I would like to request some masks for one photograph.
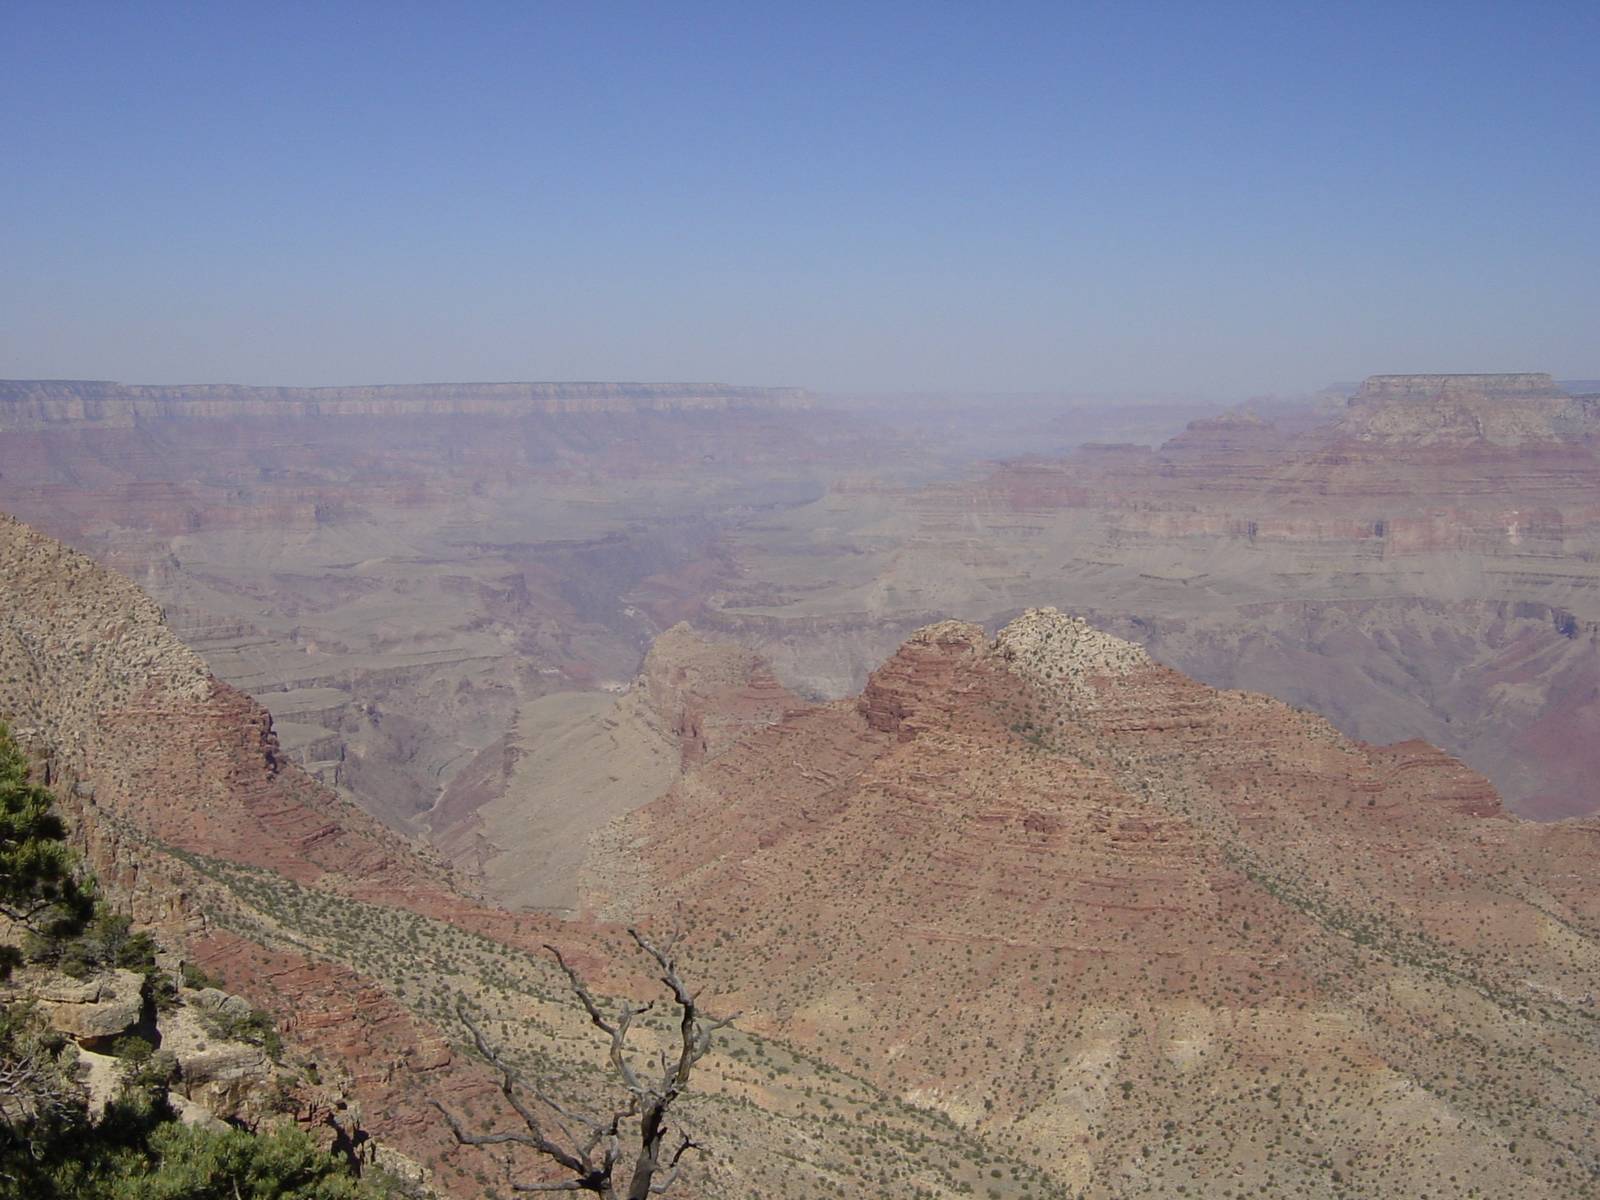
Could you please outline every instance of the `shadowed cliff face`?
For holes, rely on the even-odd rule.
[[[936,1106],[1050,1170],[1067,1193],[1103,1197],[1150,1192],[1324,1194],[1331,1168],[1359,1195],[1584,1195],[1595,1185],[1590,1096],[1600,1074],[1593,1032],[1600,1015],[1600,896],[1593,874],[1600,824],[1532,825],[1507,817],[1486,780],[1425,743],[1372,746],[1343,738],[1324,720],[1256,694],[1214,691],[1153,662],[1142,648],[1050,610],[1028,612],[991,639],[977,626],[945,621],[918,632],[870,678],[859,699],[809,707],[749,735],[593,843],[589,895],[618,916],[682,905],[697,929],[719,931],[701,969],[731,983],[754,1028],[776,1030],[917,1103]]]

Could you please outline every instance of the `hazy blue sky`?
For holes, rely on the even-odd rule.
[[[1375,371],[1545,369],[1564,375],[1600,375],[1600,3],[765,4],[611,3],[90,4],[4,0],[0,19],[0,375],[296,383],[469,379],[709,379],[871,389],[1292,391]]]

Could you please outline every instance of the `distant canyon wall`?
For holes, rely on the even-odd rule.
[[[811,407],[812,401],[803,389],[744,387],[713,383],[440,383],[311,388],[262,387],[226,384],[168,385],[125,385],[117,382],[78,380],[0,380],[0,431],[39,429],[72,422],[127,426],[141,421],[180,419],[473,415],[502,416],[572,413],[624,413],[740,409],[792,410]]]

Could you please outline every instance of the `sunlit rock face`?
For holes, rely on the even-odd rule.
[[[1469,1195],[1473,1188],[1552,1197],[1580,1193],[1596,1161],[1583,1140],[1600,1059],[1590,1034],[1600,967],[1592,861],[1600,829],[1593,821],[1546,826],[1510,818],[1483,777],[1420,741],[1378,747],[1346,738],[1321,718],[1258,694],[1214,690],[1152,661],[1141,647],[1050,608],[1028,611],[991,637],[979,626],[946,620],[915,632],[870,678],[859,698],[803,707],[744,737],[591,843],[588,896],[615,916],[674,909],[694,928],[719,931],[704,968],[727,983],[751,1024],[813,1048],[831,1062],[1041,1162],[1069,1195],[1309,1191],[1329,1169],[1316,1147],[1334,1147],[1343,1181],[1364,1196]],[[1530,1161],[1503,1150],[1540,1137]]]

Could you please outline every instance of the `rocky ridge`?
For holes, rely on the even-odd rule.
[[[1425,743],[1370,746],[1347,739],[1322,719],[1256,694],[1214,691],[1149,660],[1141,648],[1050,610],[1035,610],[992,639],[976,626],[947,621],[918,632],[874,674],[860,697],[794,712],[683,778],[667,795],[619,821],[586,866],[590,900],[616,915],[680,906],[698,928],[721,934],[699,969],[728,981],[753,1022],[1001,1143],[1071,1194],[1093,1197],[1205,1194],[1584,1196],[1600,1188],[1592,1105],[1600,980],[1600,899],[1591,872],[1600,834],[1595,822],[1537,826],[1509,817],[1484,779]]]
[[[145,975],[126,969],[110,969],[80,979],[48,968],[29,967],[0,984],[0,1003],[32,1005],[48,1027],[71,1042],[75,1073],[92,1116],[98,1116],[116,1094],[125,1066],[117,1042],[130,1037],[141,1039],[161,1056],[161,1069],[170,1073],[168,1101],[184,1122],[213,1125],[231,1122],[254,1129],[286,1118],[285,1110],[311,1100],[310,1090],[294,1069],[274,1062],[260,1043],[235,1035],[239,1025],[255,1016],[255,1010],[242,998],[213,987],[187,989],[173,979],[170,999],[157,1006],[145,996]],[[337,1098],[324,1092],[319,1098],[323,1111],[331,1113]],[[356,1130],[347,1120],[339,1130],[348,1136]]]
[[[741,638],[771,658],[782,680],[812,693],[847,694],[915,628],[952,613],[998,628],[1030,605],[1061,602],[1211,685],[1250,687],[1317,710],[1358,738],[1419,737],[1447,748],[1489,775],[1516,811],[1545,818],[1593,812],[1600,706],[1600,430],[1592,400],[1565,394],[1545,376],[1378,376],[1308,424],[1278,423],[1245,409],[1197,421],[1160,447],[1093,446],[1063,458],[1018,458],[976,478],[914,489],[845,489],[731,539],[732,583],[693,618],[700,626]]]

